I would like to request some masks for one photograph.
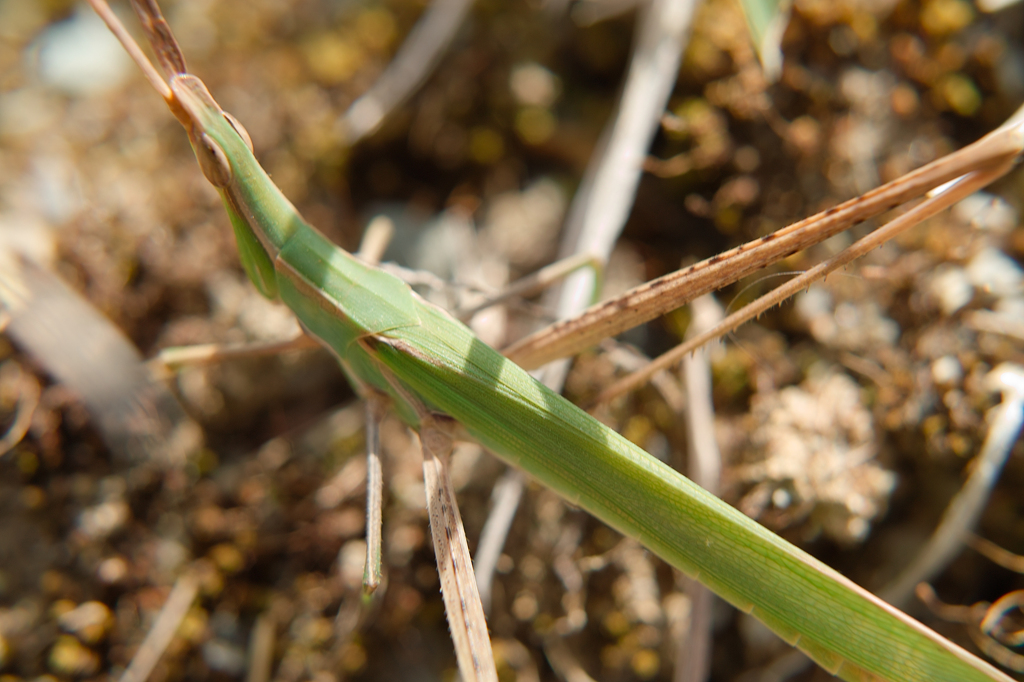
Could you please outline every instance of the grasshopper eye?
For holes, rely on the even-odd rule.
[[[254,152],[253,144],[250,136],[245,128],[238,119],[228,112],[222,112],[225,118],[231,125],[244,141],[250,152]]]
[[[225,187],[232,179],[232,169],[224,150],[207,134],[203,133],[199,138],[201,147],[196,149],[199,163],[203,173],[210,182],[217,188]]]

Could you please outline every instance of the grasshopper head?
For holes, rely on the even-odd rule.
[[[252,153],[253,147],[249,134],[236,118],[222,109],[213,98],[203,82],[196,76],[183,72],[172,77],[169,84],[175,100],[168,104],[186,130],[204,176],[216,187],[222,189],[229,185],[234,175],[225,147],[243,145]]]
[[[203,173],[212,184],[219,189],[226,188],[231,181],[233,173],[225,147],[243,144],[251,154],[253,147],[250,136],[237,119],[221,109],[201,80],[188,72],[182,51],[155,0],[132,0],[132,4],[145,30],[150,43],[166,77],[158,72],[107,5],[105,0],[90,0],[90,4],[107,24],[142,70],[150,82],[165,100],[170,110],[186,129]]]
[[[273,259],[299,220],[294,208],[273,184],[254,158],[251,139],[242,125],[219,106],[201,80],[188,72],[179,46],[154,0],[131,0],[164,74],[156,69],[110,9],[105,0],[88,0],[116,36],[186,130],[202,171],[208,180],[220,191],[235,233],[242,264],[255,286],[270,299],[277,296]]]

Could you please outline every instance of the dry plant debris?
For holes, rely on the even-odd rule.
[[[737,468],[735,474],[744,481],[757,483],[739,502],[739,508],[753,518],[760,518],[769,506],[776,512],[767,525],[784,526],[807,519],[809,537],[821,532],[841,543],[857,542],[866,539],[872,521],[884,513],[888,499],[896,484],[895,474],[881,467],[876,460],[875,430],[871,414],[862,401],[860,387],[844,374],[821,370],[798,387],[790,386],[775,392],[753,396],[750,416],[755,425],[749,440],[756,462]]]
[[[26,433],[0,460],[0,675],[5,679],[114,679],[127,667],[186,566],[198,571],[198,594],[150,679],[233,680],[264,666],[246,648],[256,636],[271,647],[270,680],[396,679],[414,669],[441,678],[455,670],[426,529],[419,456],[399,424],[386,422],[385,589],[368,607],[361,600],[363,501],[360,486],[361,415],[329,356],[311,353],[185,370],[175,388],[206,431],[207,445],[180,468],[142,471],[113,459],[79,401],[0,336],[0,418],[4,433],[29,416],[28,376],[41,387]],[[385,213],[414,234],[438,216],[456,216],[470,231],[483,224],[492,243],[514,243],[512,275],[547,258],[551,241],[516,242],[520,219],[556,226],[611,110],[633,32],[629,14],[580,27],[529,3],[476,5],[448,55],[412,102],[354,150],[339,146],[336,119],[375,80],[423,9],[420,2],[210,1],[168,3],[167,10],[194,69],[248,129],[265,166],[306,217],[350,248],[371,216]],[[1002,121],[1022,97],[1022,5],[988,17],[964,0],[795,2],[779,83],[764,80],[733,1],[708,0],[700,11],[650,168],[665,172],[643,178],[620,255],[622,281],[651,277],[786,224],[955,149]],[[857,548],[821,536],[809,545],[863,585],[879,586],[909,560],[908,549],[927,537],[985,435],[985,411],[996,403],[982,380],[999,362],[1024,360],[1012,323],[1022,318],[1021,173],[902,238],[798,303],[741,330],[715,359],[717,430],[734,481],[748,440],[767,444],[808,432],[783,404],[814,400],[829,432],[817,437],[833,448],[864,453],[859,475],[838,490],[805,476],[799,500],[828,504],[830,517],[807,517]],[[0,242],[49,265],[119,326],[148,357],[166,345],[270,339],[288,332],[288,314],[263,302],[244,281],[218,198],[201,177],[176,123],[71,1],[0,0]],[[688,601],[666,567],[545,491],[531,487],[501,559],[490,621],[500,671],[509,679],[557,679],[556,670],[581,670],[601,680],[672,678],[674,632],[685,627]],[[685,443],[678,417],[652,389],[612,414],[635,441],[678,463]],[[1012,551],[1024,547],[1019,491],[1024,479],[1018,444],[982,520],[982,533]],[[456,454],[452,465],[471,542],[479,532],[500,466],[471,447]],[[993,601],[1022,580],[971,556],[962,556],[935,586],[951,602]],[[775,651],[723,612],[712,669],[719,680],[762,666]],[[652,324],[628,338],[660,351],[675,332]],[[592,357],[572,383],[582,392],[612,371]],[[841,237],[772,270],[799,270],[845,242]],[[99,77],[82,76],[86,53],[102,66]],[[824,405],[822,392],[839,396],[848,409]],[[751,423],[750,410],[788,426]],[[830,367],[832,380],[813,379],[813,367]]]

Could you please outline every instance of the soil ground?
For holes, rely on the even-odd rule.
[[[151,680],[240,680],[250,666],[246,651],[261,616],[272,625],[272,680],[451,680],[456,674],[426,525],[418,450],[397,420],[386,423],[385,586],[369,605],[360,596],[363,551],[362,410],[330,356],[318,351],[184,369],[170,384],[188,419],[202,426],[203,442],[170,465],[139,452],[113,450],[75,391],[56,382],[37,350],[0,336],[0,417],[10,426],[38,388],[28,433],[0,459],[0,679],[114,679],[128,665],[178,577],[188,568],[200,575],[200,594]],[[470,278],[475,261],[517,277],[552,258],[560,222],[618,96],[635,26],[632,12],[586,24],[595,3],[479,2],[427,83],[374,135],[346,149],[335,121],[381,72],[424,9],[418,1],[180,0],[164,7],[192,68],[250,132],[259,159],[308,220],[346,248],[354,248],[371,217],[389,214],[400,230],[395,254],[417,269],[434,259],[445,277]],[[908,563],[959,487],[987,432],[986,413],[1000,401],[984,378],[1003,361],[1024,364],[1024,341],[1007,330],[981,330],[978,312],[1021,320],[1024,175],[1018,170],[991,189],[997,195],[936,217],[790,304],[743,328],[714,353],[716,432],[726,460],[724,497],[868,588],[876,590]],[[670,105],[671,117],[653,145],[651,162],[608,278],[613,291],[705,258],[857,194],[974,140],[1003,121],[1024,99],[1024,5],[986,16],[964,0],[797,2],[782,44],[786,60],[778,83],[765,82],[736,2],[709,0],[700,8]],[[288,312],[264,301],[245,280],[220,200],[199,171],[182,129],[131,66],[105,58],[77,3],[0,1],[0,232],[48,266],[116,325],[147,358],[168,346],[277,339],[292,329]],[[669,679],[689,604],[671,568],[532,483],[500,560],[490,623],[503,680],[562,679],[574,664],[598,681]],[[720,603],[716,612],[712,680],[749,679],[790,650]],[[681,418],[653,387],[610,408],[604,417],[653,453],[683,467],[686,439]],[[959,605],[991,600],[1024,585],[1023,578],[966,549],[934,583],[942,600]],[[1010,551],[1024,552],[1024,466],[1019,442],[983,514],[978,533]],[[470,542],[475,545],[503,464],[468,445],[452,464]],[[567,390],[577,400],[592,394],[618,370],[606,356],[593,352],[578,363]],[[649,325],[626,339],[653,355],[672,344],[688,320],[685,313]],[[852,239],[842,236],[779,264],[769,274],[804,269]],[[965,630],[911,604],[909,612],[973,651]],[[718,295],[733,308],[778,280],[754,278]],[[535,322],[515,310],[485,329],[497,342]],[[74,69],[93,55],[110,74],[95,84]],[[71,349],[83,343],[72,326],[58,340]],[[825,672],[808,670],[799,679],[825,679]]]

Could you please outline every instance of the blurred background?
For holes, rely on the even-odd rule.
[[[161,384],[139,363],[170,346],[281,340],[296,330],[288,310],[264,300],[245,280],[220,199],[199,171],[183,130],[85,4],[66,0],[0,0],[0,297],[5,309],[0,359],[0,679],[114,679],[123,673],[181,575],[195,576],[198,593],[150,680],[452,680],[456,675],[426,524],[418,447],[396,419],[385,423],[384,587],[368,605],[361,598],[364,520],[362,408],[327,352],[313,351],[187,367]],[[163,7],[192,70],[248,129],[260,162],[308,220],[346,249],[355,249],[368,222],[384,215],[397,231],[386,258],[456,286],[422,292],[444,306],[499,288],[555,258],[563,224],[617,106],[645,7],[629,0],[541,0],[469,4],[422,82],[371,131],[369,109],[351,106],[376,83],[429,6],[411,0],[166,0]],[[1024,363],[1023,175],[1019,170],[736,333],[713,351],[715,435],[724,459],[722,497],[873,591],[894,578],[934,528],[989,431],[985,414],[1001,400],[985,378],[1000,362]],[[699,2],[668,97],[626,223],[604,279],[606,296],[770,232],[955,150],[1001,124],[1024,100],[1024,5],[987,11],[965,0],[798,0],[764,45],[783,54],[774,79],[766,77],[738,1]],[[691,607],[680,580],[667,565],[539,486],[530,483],[496,567],[489,622],[503,680],[670,680]],[[674,374],[605,410],[601,417],[661,459],[685,467],[687,434],[673,396]],[[791,649],[720,602],[714,608],[711,680],[762,679]],[[991,601],[1024,585],[1024,579],[966,548],[933,584],[944,602]],[[978,533],[1010,551],[1024,552],[1024,473],[1019,444],[985,506]],[[504,464],[469,444],[457,452],[452,467],[471,547],[475,547]],[[477,332],[498,348],[552,316],[536,302],[518,302],[474,319]],[[566,386],[570,399],[591,397],[623,369],[613,353],[591,352],[577,362]],[[623,338],[651,356],[679,342],[691,316],[684,310]],[[843,234],[770,268],[767,275],[803,270],[854,240]],[[761,274],[717,294],[722,305],[735,308],[779,283]],[[974,651],[965,625],[943,622],[914,601],[909,612]],[[795,665],[797,679],[825,679],[826,673]],[[126,6],[115,7],[132,32],[138,27]]]

